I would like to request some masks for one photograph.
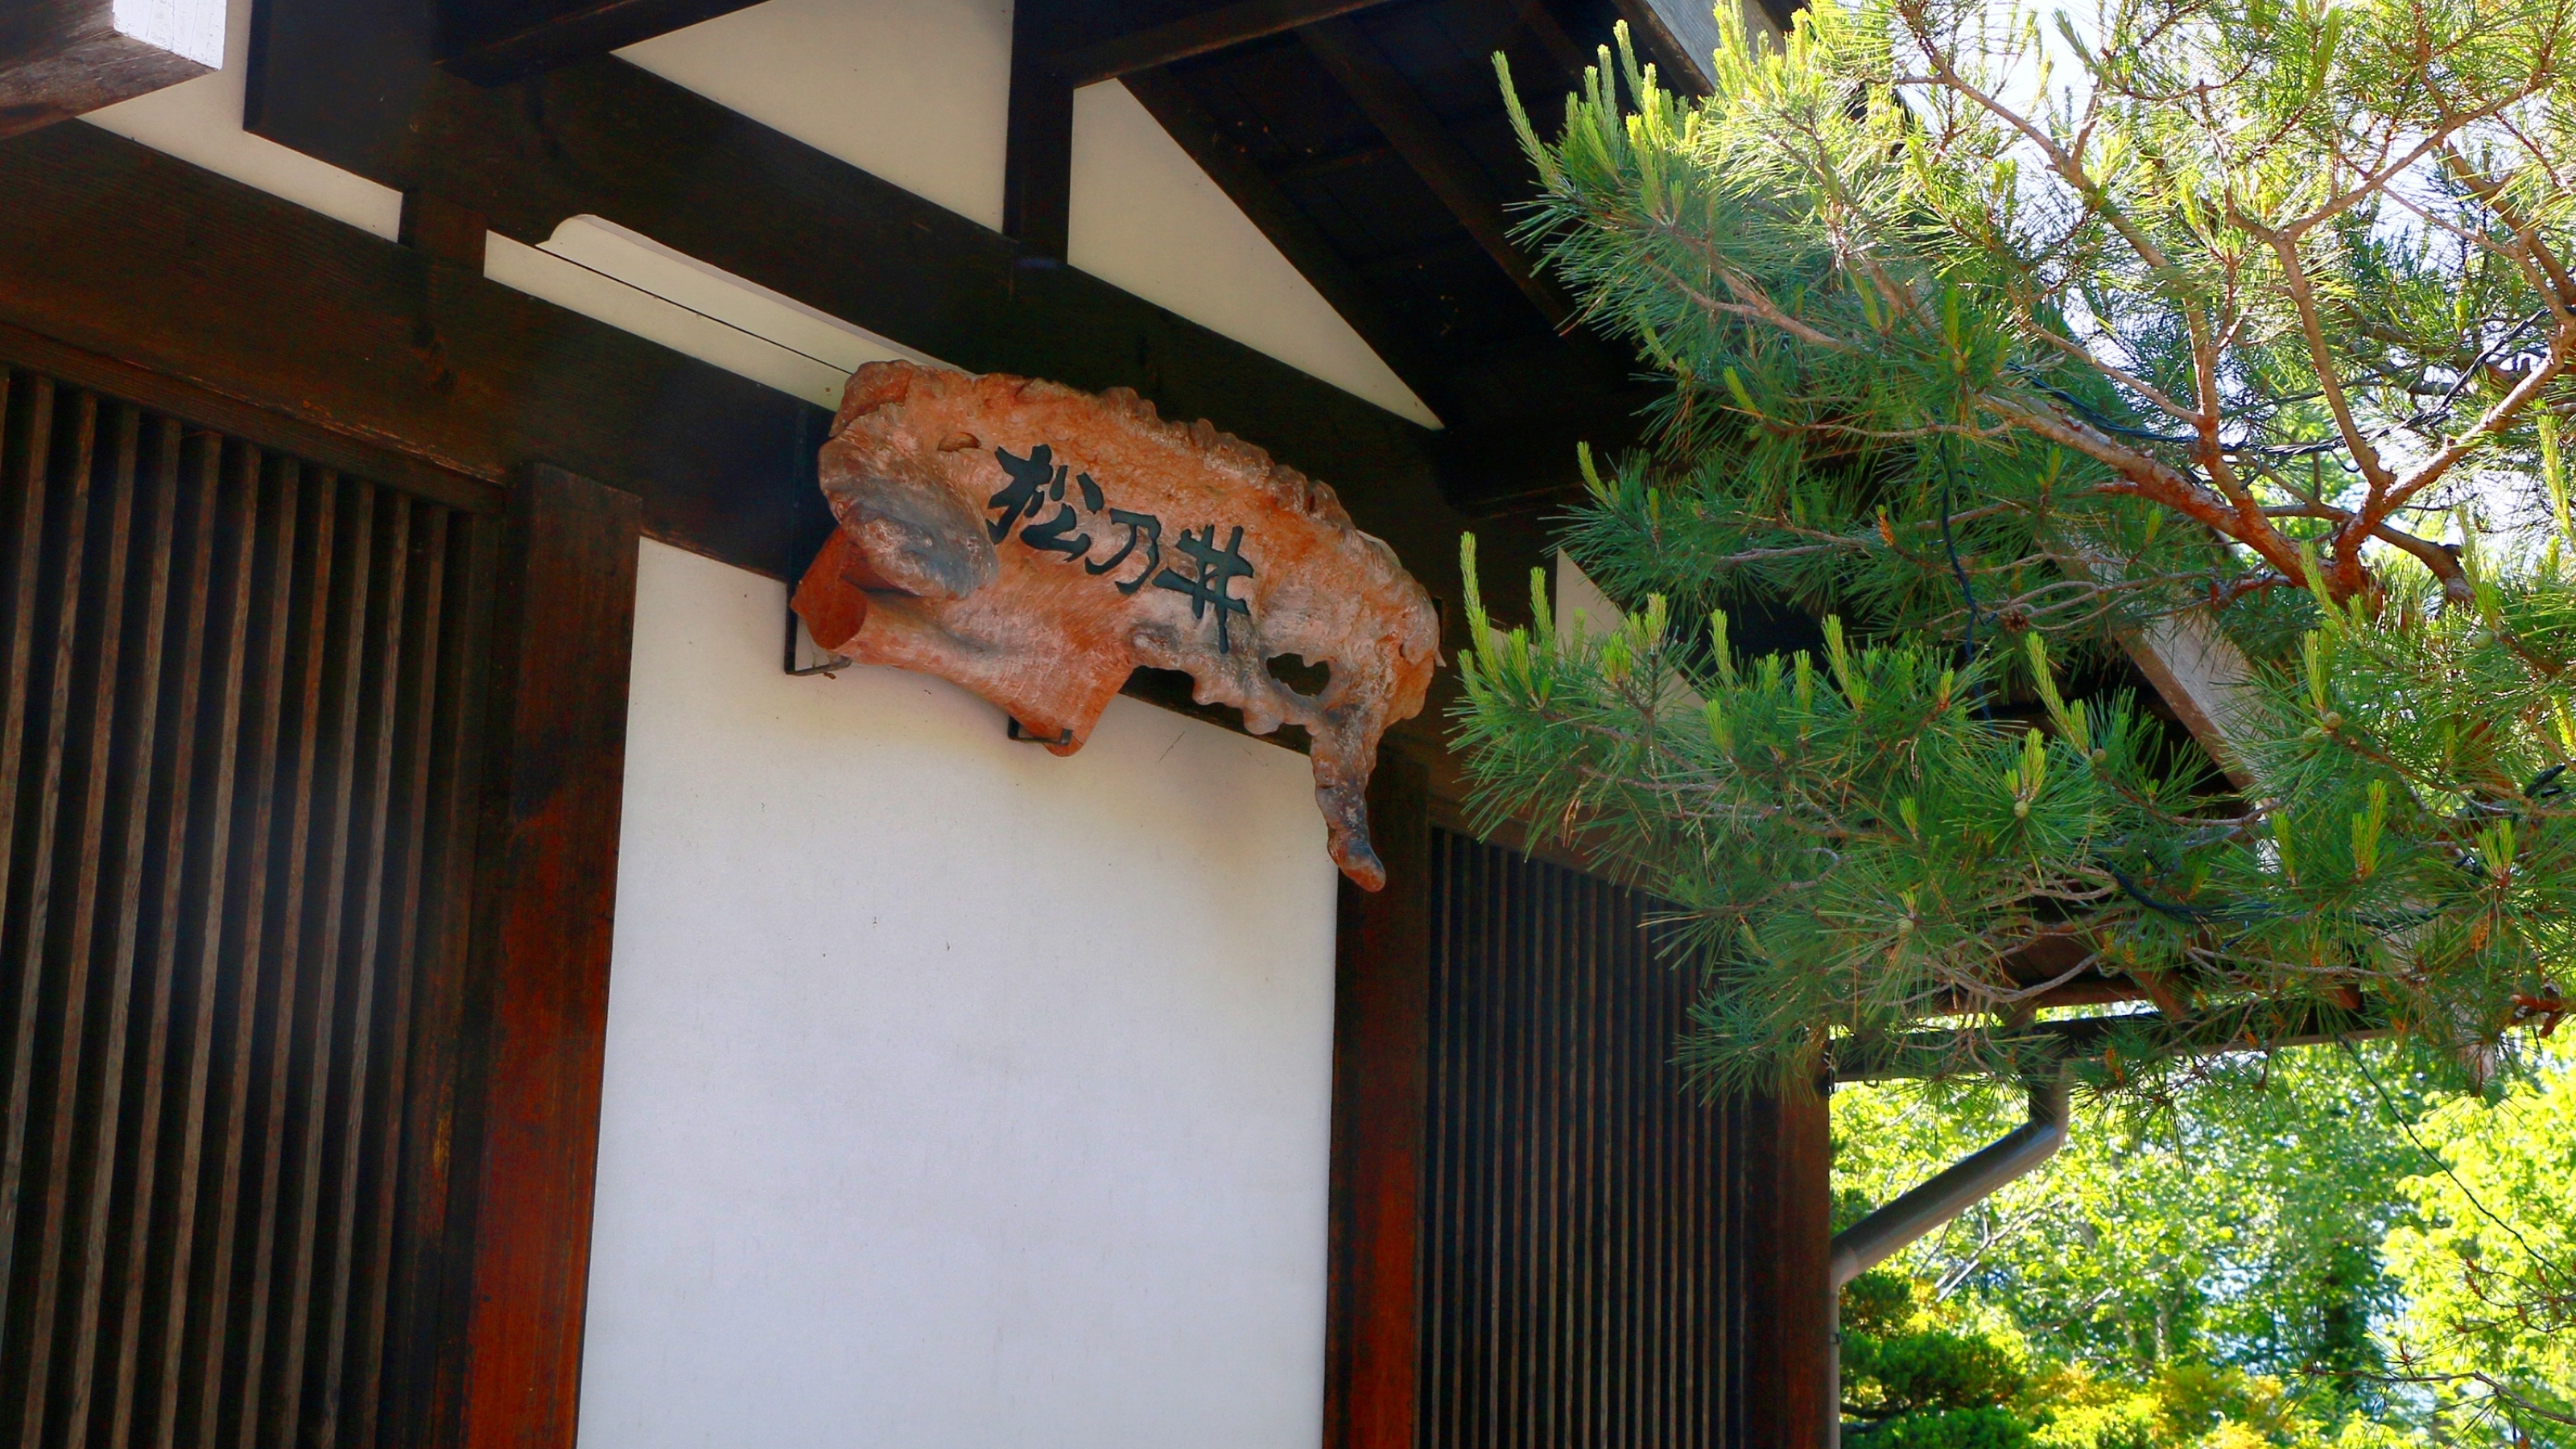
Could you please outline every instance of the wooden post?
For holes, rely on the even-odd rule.
[[[569,1449],[574,1439],[596,1157],[640,518],[638,499],[556,468],[528,469],[514,490],[501,564],[483,824],[457,1133],[455,1253],[462,1276],[449,1403],[438,1438],[475,1449]]]
[[[1838,1406],[1827,1403],[1834,1377],[1827,1373],[1836,1300],[1829,1277],[1831,1192],[1829,1082],[1812,1092],[1750,1097],[1739,1106],[1747,1130],[1745,1219],[1747,1352],[1745,1361],[1748,1443],[1770,1449],[1826,1449]]]
[[[1025,258],[1062,263],[1068,256],[1074,105],[1074,85],[1049,66],[1060,26],[1050,6],[1024,3],[1014,6],[1011,65],[1006,121],[1005,187],[1002,231],[1021,244]]]
[[[1344,881],[1340,893],[1335,1005],[1324,1445],[1329,1449],[1413,1449],[1418,1415],[1418,1250],[1428,1088],[1430,904],[1429,774],[1420,763],[1391,752],[1381,756],[1368,793],[1372,835],[1388,873],[1385,889],[1371,895]]]

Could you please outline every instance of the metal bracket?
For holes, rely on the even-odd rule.
[[[803,622],[791,606],[785,612],[785,637],[783,667],[785,674],[794,677],[806,677],[816,675],[834,676],[838,670],[856,667],[858,662],[837,654],[823,654],[818,645],[815,652],[822,655],[821,662],[800,667],[798,663],[800,636],[803,632]]]
[[[1015,717],[1007,717],[1006,737],[1012,740],[1054,746],[1070,745],[1074,738],[1074,731],[1068,726],[1055,738],[1051,740],[1027,732]]]

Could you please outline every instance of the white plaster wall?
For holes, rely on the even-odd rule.
[[[1010,0],[771,0],[620,51],[621,57],[993,229],[1001,224],[1011,26]],[[1435,427],[1437,419],[1120,85],[1089,86],[1077,96],[1069,257],[1071,264],[1382,407]]]
[[[584,1449],[696,1446],[1061,1446],[1309,1449],[1319,1436],[1334,883],[1304,758],[1122,698],[1073,759],[1006,740],[1000,713],[938,680],[877,669],[796,681],[778,670],[783,594],[777,583],[648,542],[641,577],[581,1428]]]

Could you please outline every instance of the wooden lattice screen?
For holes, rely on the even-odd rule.
[[[429,498],[310,463],[28,370],[0,367],[0,890],[0,1442],[33,1445],[364,1445],[388,1436],[425,1371],[445,1155],[435,1138],[452,1072],[469,825],[467,765],[497,522]]]
[[[1652,901],[1592,876],[1436,829],[1431,839],[1428,1101],[1421,1214],[1420,1449],[1754,1446],[1771,1434],[1755,1397],[1794,1392],[1780,1382],[1760,1382],[1768,1289],[1756,1257],[1781,1251],[1771,1227],[1778,1109],[1763,1101],[1706,1106],[1673,1063],[1696,981],[1659,961],[1648,937]]]

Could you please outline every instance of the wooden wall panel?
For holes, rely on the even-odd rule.
[[[494,520],[22,368],[0,367],[0,649],[8,668],[0,747],[0,1289],[0,1438],[22,1445],[373,1443],[408,1412],[385,1392],[425,1307],[403,1269],[405,1192],[441,1170],[415,1109],[419,1005],[452,965],[468,821],[462,818],[485,542]]]
[[[1809,1449],[1823,1442],[1826,1161],[1822,1099],[1703,1101],[1673,1061],[1697,981],[1663,963],[1648,936],[1653,901],[1581,872],[1437,829],[1429,837],[1424,1111],[1421,1117],[1413,1441],[1421,1449],[1548,1449],[1567,1444],[1665,1449]]]

